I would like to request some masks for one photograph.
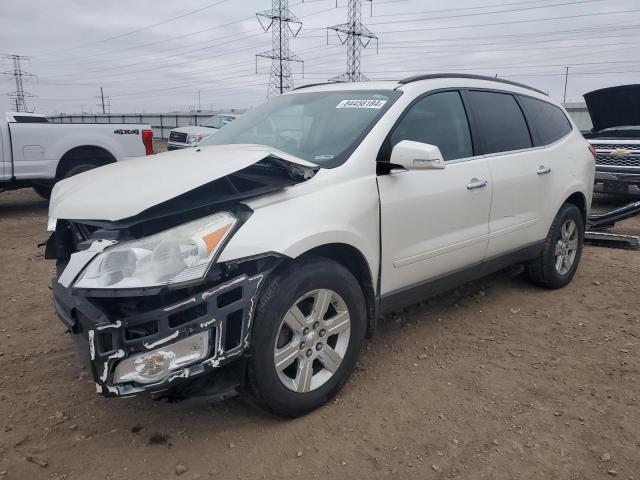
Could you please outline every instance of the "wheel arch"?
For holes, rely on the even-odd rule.
[[[341,265],[351,272],[361,286],[365,298],[367,311],[367,336],[371,336],[375,330],[377,315],[374,281],[372,273],[369,265],[364,254],[354,246],[344,243],[331,243],[317,246],[303,253],[294,260],[298,261],[302,261],[309,256],[327,258]]]
[[[83,162],[95,164],[100,166],[116,162],[116,159],[113,154],[103,147],[95,145],[82,145],[71,148],[63,154],[58,164],[56,171],[56,178],[62,178],[65,172],[71,168],[82,163]]]
[[[588,208],[586,196],[581,191],[576,191],[567,197],[564,203],[574,204],[581,211],[585,227],[586,227],[589,208]]]

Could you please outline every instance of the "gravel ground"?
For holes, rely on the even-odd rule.
[[[0,479],[125,479],[294,478],[327,478],[598,479],[607,478],[640,479],[640,294],[640,252],[587,247],[575,281],[560,292],[531,287],[517,269],[504,271],[386,319],[367,346],[357,371],[335,402],[303,418],[287,422],[257,411],[237,398],[217,405],[155,402],[144,396],[125,399],[105,399],[97,396],[92,382],[77,366],[67,334],[53,312],[49,285],[53,267],[36,245],[45,239],[47,204],[30,190],[0,193],[0,266],[4,279],[0,286]],[[621,224],[623,230],[640,234],[640,217]]]

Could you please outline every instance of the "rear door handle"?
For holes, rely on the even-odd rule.
[[[481,188],[487,186],[488,182],[487,180],[480,180],[476,178],[473,178],[467,185],[467,189],[469,190]]]
[[[540,165],[537,171],[538,176],[539,175],[542,175],[547,174],[551,172],[551,168],[547,167],[544,166],[544,165]]]

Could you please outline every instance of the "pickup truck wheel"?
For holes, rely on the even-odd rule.
[[[547,288],[554,289],[563,287],[571,281],[577,269],[581,256],[584,237],[584,223],[581,211],[574,204],[564,204],[554,219],[547,237],[544,243],[541,256],[528,265],[528,274],[533,283]]]
[[[52,192],[53,186],[54,185],[39,184],[32,187],[35,192],[40,196],[46,200],[49,200]]]
[[[63,173],[62,178],[65,179],[83,172],[96,168],[100,166],[99,164],[91,163],[83,163],[81,164],[75,165],[67,170]]]
[[[265,286],[259,299],[252,335],[253,355],[249,358],[248,367],[249,385],[258,403],[280,416],[297,417],[319,407],[328,401],[339,391],[354,369],[364,340],[366,327],[365,299],[360,285],[348,270],[336,262],[320,258],[313,258],[303,262],[292,264]]]
[[[100,165],[92,163],[85,163],[83,164],[75,165],[64,172],[61,178],[64,179],[95,168],[99,167]],[[44,184],[39,184],[32,187],[36,193],[48,201],[50,199],[54,184],[46,184],[42,183]]]

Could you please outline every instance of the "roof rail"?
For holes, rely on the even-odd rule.
[[[320,82],[307,84],[296,87],[290,90],[291,91],[298,90],[306,88],[308,88],[316,86],[333,84],[338,83],[342,83],[344,82],[334,81],[326,81],[324,82]]]
[[[527,89],[548,96],[547,93],[540,90],[524,84],[499,78],[471,74],[453,73],[441,73],[437,74],[426,74],[407,77],[398,81],[398,83],[402,85],[422,80],[449,78],[460,78],[482,80],[491,81],[515,86]]]

